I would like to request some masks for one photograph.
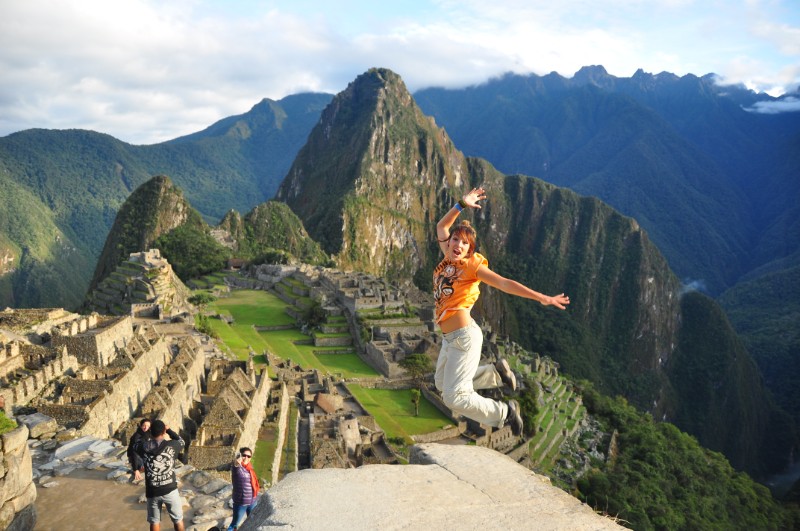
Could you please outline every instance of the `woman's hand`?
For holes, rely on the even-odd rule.
[[[473,189],[462,197],[463,202],[471,208],[479,209],[482,207],[476,203],[487,198],[483,187],[478,187]]]
[[[555,306],[561,309],[566,309],[566,305],[570,304],[570,298],[563,293],[559,294],[560,295],[546,297],[541,303],[546,306],[551,305]]]

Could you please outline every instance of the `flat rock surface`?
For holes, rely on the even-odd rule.
[[[354,469],[303,470],[289,474],[264,494],[255,510],[240,529],[246,531],[280,526],[292,529],[372,529],[391,530],[395,529],[556,530],[571,531],[625,529],[613,521],[597,514],[588,506],[551,484],[547,478],[536,474],[503,455],[485,448],[434,444],[421,444],[412,447],[411,465],[369,465]]]

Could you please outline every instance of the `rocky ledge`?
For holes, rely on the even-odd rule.
[[[244,531],[264,530],[270,528],[343,530],[372,529],[392,530],[396,529],[523,530],[617,530],[624,529],[612,520],[596,513],[588,506],[550,483],[548,478],[536,474],[502,454],[482,447],[433,444],[422,444],[412,447],[410,465],[369,465],[354,469],[303,470],[289,474],[265,493],[251,516],[240,529]]]

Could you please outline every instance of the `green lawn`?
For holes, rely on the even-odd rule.
[[[284,311],[285,303],[270,293],[258,290],[235,290],[227,297],[220,298],[208,305],[208,311],[232,317],[234,321],[231,325],[220,319],[210,319],[209,324],[223,342],[239,359],[246,360],[249,354],[248,345],[259,354],[269,347],[262,336],[254,329],[253,325],[267,326],[293,324],[294,320]]]
[[[304,368],[316,368],[325,373],[333,374],[341,373],[344,378],[359,377],[373,377],[378,376],[377,372],[359,358],[357,354],[342,354],[316,355],[315,351],[320,352],[341,350],[342,347],[316,347],[312,344],[306,345],[294,343],[297,341],[310,340],[310,336],[305,335],[296,329],[287,329],[289,330],[265,331],[259,333],[264,342],[268,345],[270,351],[284,359],[290,359]]]
[[[246,360],[249,354],[248,346],[258,353],[268,350],[282,359],[288,358],[305,368],[315,368],[325,373],[333,374],[340,373],[344,378],[357,377],[376,377],[378,373],[361,360],[355,353],[347,354],[315,355],[314,351],[319,352],[341,350],[341,347],[315,347],[311,345],[298,345],[295,341],[311,341],[310,336],[304,335],[297,328],[274,331],[256,331],[253,326],[269,326],[294,324],[294,319],[285,312],[287,304],[272,293],[258,290],[233,290],[228,297],[220,298],[208,305],[209,312],[230,316],[235,321],[231,324],[219,319],[210,319],[209,323],[220,339],[239,359]]]
[[[277,431],[277,427],[273,428],[268,428],[262,427],[253,454],[252,464],[259,478],[263,480],[272,481],[272,469],[273,461],[278,442],[276,441]],[[265,430],[270,430],[269,437],[264,436]]]
[[[265,326],[289,324],[294,324],[294,319],[285,312],[286,303],[271,293],[259,290],[233,290],[228,297],[220,298],[209,305],[209,309],[226,310],[234,317],[236,325],[261,325]]]
[[[407,444],[414,444],[411,435],[430,433],[454,424],[423,396],[420,401],[419,416],[414,417],[414,407],[411,401],[411,390],[391,390],[366,388],[356,384],[348,384],[348,388],[375,419],[388,438],[397,437],[403,438]]]

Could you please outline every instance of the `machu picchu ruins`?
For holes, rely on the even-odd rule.
[[[302,264],[251,266],[223,275],[224,282],[208,290],[223,298],[236,289],[262,289],[282,300],[291,324],[253,323],[255,334],[300,328],[311,351],[324,356],[355,355],[375,371],[376,376],[354,378],[302,366],[277,352],[249,350],[246,360],[231,354],[221,344],[193,327],[193,316],[218,317],[231,325],[233,318],[189,305],[190,293],[156,250],[134,254],[92,293],[92,307],[105,309],[83,315],[59,309],[5,309],[0,316],[0,405],[24,419],[45,419],[35,436],[50,448],[48,441],[109,440],[125,446],[142,418],[159,418],[181,434],[188,444],[183,458],[187,466],[223,480],[239,447],[254,447],[264,437],[277,441],[265,485],[276,484],[291,470],[330,468],[355,468],[367,464],[395,464],[406,462],[405,444],[460,440],[501,452],[530,468],[553,465],[559,448],[583,425],[585,413],[580,400],[558,374],[558,365],[548,358],[527,352],[486,327],[483,356],[491,362],[501,355],[513,357],[520,378],[537,386],[541,422],[526,439],[512,435],[510,427],[492,428],[451,414],[430,378],[413,378],[401,364],[407,356],[423,355],[434,364],[442,341],[433,324],[433,305],[430,296],[411,286],[398,287],[371,275]],[[419,389],[423,397],[449,421],[438,430],[415,435],[408,441],[390,440],[379,421],[357,396],[357,390],[396,391]]]

